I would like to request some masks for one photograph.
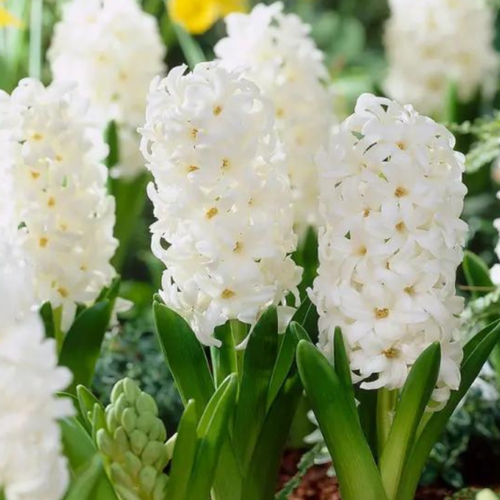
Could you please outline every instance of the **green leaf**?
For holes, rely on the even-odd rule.
[[[278,351],[278,317],[276,307],[271,307],[264,312],[250,335],[244,356],[242,377],[240,387],[238,404],[236,410],[234,425],[234,441],[243,471],[245,471],[249,461],[266,415],[268,390]]]
[[[119,178],[110,180],[110,192],[114,196],[116,204],[116,221],[114,230],[114,234],[119,242],[119,246],[112,260],[113,265],[119,273],[124,265],[137,224],[145,205],[147,196],[146,187],[150,179],[149,173],[145,172],[140,175],[132,179]]]
[[[349,396],[336,373],[323,354],[308,342],[300,341],[297,351],[297,356],[299,371],[303,384],[335,465],[343,500],[388,500],[378,470],[360,425],[357,415],[352,408],[352,403],[347,400]]]
[[[248,471],[244,478],[241,496],[241,500],[272,500],[275,494],[279,471],[285,447],[294,416],[303,391],[298,372],[287,379],[273,403],[267,415],[252,456]]]
[[[91,418],[94,411],[94,406],[97,404],[104,412],[104,407],[101,402],[97,399],[89,389],[82,385],[77,385],[76,392],[78,401],[81,415],[86,424],[87,428],[92,432],[92,425]]]
[[[111,317],[112,307],[110,301],[105,300],[83,311],[76,319],[74,323],[64,339],[59,359],[59,365],[68,367],[73,372],[73,379],[72,384],[68,392],[75,393],[77,385],[81,385],[90,386],[93,378],[97,361],[100,353],[103,340]]]
[[[466,251],[463,262],[463,269],[468,284],[471,289],[471,293],[474,298],[478,298],[486,295],[496,288],[490,277],[489,269],[481,258],[469,251]]]
[[[214,392],[214,385],[205,353],[195,334],[185,320],[178,314],[158,302],[154,302],[153,307],[155,327],[165,358],[173,376],[182,399],[185,404],[191,399],[196,400],[196,408],[199,419]]]
[[[95,454],[87,465],[74,479],[68,492],[64,498],[64,500],[94,500],[97,498],[104,500],[106,499],[98,496],[96,490],[104,472],[102,461],[99,454]],[[108,499],[115,499],[116,495],[108,495]]]
[[[278,358],[274,369],[269,387],[267,406],[269,408],[274,400],[289,374],[290,369],[295,361],[296,348],[299,340],[308,340],[313,342],[312,338],[317,338],[317,331],[318,315],[316,309],[308,297],[301,305],[294,315],[288,326],[279,350]]]
[[[119,140],[119,136],[118,127],[115,121],[111,121],[108,126],[105,132],[105,140],[109,147],[109,153],[106,160],[106,166],[110,169],[117,165],[120,161]]]
[[[190,477],[190,473],[193,468],[197,449],[197,431],[198,421],[197,417],[196,404],[194,400],[187,401],[187,403],[179,425],[172,461],[171,470],[168,481],[166,498],[170,500],[187,500],[186,493]]]
[[[52,306],[50,302],[47,302],[42,305],[39,312],[43,322],[45,331],[46,338],[56,338],[56,329],[54,319],[54,314]]]
[[[171,23],[182,51],[187,62],[192,70],[198,64],[207,61],[207,59],[202,49],[194,37],[193,37],[177,23]]]
[[[422,417],[431,397],[437,382],[441,361],[441,351],[440,344],[434,343],[427,348],[419,357],[414,364],[405,383],[387,441],[383,450],[379,466],[384,486],[390,500],[398,500],[397,493],[403,469],[410,451],[415,441],[415,436]]]
[[[345,346],[342,333],[340,328],[336,328],[334,334],[334,369],[347,394],[348,400],[353,405],[352,408],[357,416],[358,416],[356,407],[354,387],[353,388],[352,378],[349,360]]]
[[[72,477],[77,477],[86,468],[97,452],[96,446],[80,422],[75,418],[66,418],[61,421],[62,439],[64,450],[64,455],[67,457]],[[93,498],[101,500],[118,500],[113,488],[105,472],[101,470],[93,490],[95,493]]]
[[[199,445],[194,466],[189,483],[189,493],[185,500],[208,498],[219,460],[220,452],[225,439],[227,438],[230,418],[234,410],[238,386],[238,379],[236,374],[232,374],[223,382],[208,404],[198,426],[197,432],[199,441]]]
[[[476,378],[500,338],[500,324],[497,320],[478,334],[479,338],[474,338],[464,347],[464,357],[461,367],[461,381],[459,389],[451,394],[449,401],[443,409],[432,416],[418,437],[412,450],[400,482],[400,487],[398,491],[398,500],[413,500],[419,479],[432,448],[444,430],[449,419]]]

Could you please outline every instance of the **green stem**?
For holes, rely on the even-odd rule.
[[[31,0],[30,38],[29,67],[29,73],[31,77],[40,79],[42,75],[42,54],[43,32],[43,0]]]
[[[62,319],[62,306],[61,306],[53,310],[54,334],[56,342],[58,353],[61,352],[64,341],[65,336],[63,331],[61,327]]]
[[[243,366],[244,349],[236,349],[239,344],[244,341],[247,336],[247,326],[238,320],[230,320],[230,326],[232,335],[235,348],[237,367],[238,373],[241,379],[241,377]]]
[[[198,63],[205,62],[207,59],[202,49],[196,40],[185,30],[179,25],[175,23],[172,23],[173,29],[175,33],[180,46],[183,52],[185,58],[187,63],[192,70]]]
[[[391,429],[393,414],[395,409],[397,398],[397,391],[390,391],[384,388],[383,388],[378,391],[377,408],[377,425],[378,447],[379,459],[381,456]]]

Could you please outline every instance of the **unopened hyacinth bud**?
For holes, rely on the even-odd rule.
[[[10,211],[0,209],[0,217],[10,218],[5,224],[14,229],[25,260],[33,268],[37,303],[50,302],[54,309],[61,309],[63,331],[67,330],[73,322],[78,304],[88,305],[94,302],[104,287],[110,284],[116,273],[109,262],[115,251],[117,243],[113,236],[115,217],[114,199],[107,194],[107,170],[102,161],[108,151],[99,130],[89,122],[86,100],[82,100],[75,88],[67,85],[52,85],[46,88],[36,79],[22,80],[11,96],[0,92],[0,123],[6,120],[9,128],[0,125],[0,179],[2,184],[9,186]]]
[[[105,410],[105,424],[95,433],[99,450],[107,459],[111,476],[115,487],[122,500],[165,500],[165,490],[168,478],[163,471],[171,457],[169,450],[165,442],[167,436],[164,424],[158,417],[158,409],[154,400],[149,394],[142,392],[137,384],[133,380],[126,378],[117,383],[113,389],[111,396],[111,402]]]
[[[456,86],[460,100],[467,101],[473,99],[478,91],[482,89],[491,92],[495,91],[499,60],[494,48],[495,30],[495,16],[493,8],[487,0],[390,0],[391,16],[386,29],[385,43],[389,67],[389,71],[385,86],[389,96],[403,102],[411,102],[419,112],[430,114],[438,114],[442,112],[446,101],[446,95],[452,83]]]
[[[283,4],[278,2],[268,6],[259,3],[249,15],[236,13],[226,17],[228,37],[221,40],[215,47],[216,54],[226,68],[242,70],[245,77],[256,83],[266,97],[273,102],[278,135],[283,144],[293,192],[296,228],[301,235],[308,226],[317,224],[318,189],[317,174],[314,159],[319,148],[325,145],[331,128],[336,121],[333,111],[333,95],[326,86],[328,75],[323,55],[310,36],[311,27],[303,22],[296,14],[285,14]]]
[[[119,163],[113,170],[113,176],[133,178],[144,171],[144,162],[139,147],[140,139],[136,131],[137,127],[142,124],[146,105],[146,96],[150,81],[156,76],[165,73],[165,47],[162,41],[156,19],[142,10],[137,0],[71,0],[64,5],[62,19],[55,27],[55,33],[49,53],[49,59],[55,81],[78,83],[80,91],[90,100],[92,116],[101,126],[103,131],[112,120],[118,125]]]
[[[319,240],[319,275],[314,284],[313,296],[320,314],[320,345],[327,351],[331,350],[335,327],[341,327],[346,341],[354,377],[366,389],[397,389],[402,387],[415,360],[433,342],[441,343],[442,362],[434,400],[444,404],[451,391],[458,388],[460,380],[459,366],[462,356],[459,331],[463,301],[455,293],[455,273],[462,259],[467,226],[460,218],[466,189],[461,179],[464,168],[464,156],[454,151],[455,138],[442,126],[415,112],[411,106],[402,106],[393,101],[366,94],[359,97],[354,114],[343,123],[339,132],[333,135],[329,148],[318,156],[321,192],[320,200],[321,224]]]
[[[153,235],[152,248],[154,253],[166,265],[160,294],[166,305],[181,314],[191,325],[200,340],[206,344],[221,344],[213,336],[215,328],[229,320],[235,319],[253,325],[265,308],[283,302],[289,291],[296,294],[301,272],[289,255],[296,249],[297,238],[293,231],[293,217],[290,188],[286,169],[275,138],[272,106],[260,93],[256,86],[236,73],[227,71],[217,63],[199,64],[193,72],[185,75],[185,67],[174,68],[166,79],[153,81],[150,91],[146,125],[141,131],[143,136],[142,149],[155,180],[148,188],[157,221],[151,228]]]

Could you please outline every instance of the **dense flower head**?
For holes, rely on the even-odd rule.
[[[466,189],[461,180],[465,157],[453,150],[454,138],[444,127],[415,112],[411,106],[402,106],[394,101],[365,94],[359,98],[354,113],[332,137],[329,147],[318,155],[321,188],[320,201],[321,222],[319,240],[320,269],[312,294],[320,313],[321,346],[327,351],[331,350],[334,327],[342,327],[354,376],[367,390],[383,387],[390,389],[402,388],[413,362],[431,342],[439,342],[442,347],[442,364],[434,400],[441,403],[447,400],[450,391],[458,388],[460,378],[459,365],[462,354],[458,333],[463,302],[455,294],[455,275],[462,258],[467,226],[460,218]],[[365,381],[376,374],[376,380]]]
[[[109,122],[114,121],[119,125],[119,133],[126,136],[119,139],[123,145],[133,141],[135,154],[130,154],[130,147],[121,157],[116,174],[131,178],[144,170],[139,145],[140,140],[136,133],[137,127],[142,124],[146,105],[146,96],[151,79],[165,71],[164,61],[165,50],[155,18],[143,12],[136,0],[72,0],[64,6],[63,18],[56,26],[49,57],[55,81],[78,83],[81,92],[90,100],[93,117],[105,128]]]
[[[461,100],[468,101],[483,87],[487,90],[494,88],[498,65],[498,57],[494,50],[493,43],[495,34],[494,25],[495,19],[493,11],[486,0],[390,0],[392,14],[386,29],[385,43],[389,65],[389,72],[385,86],[388,94],[396,100],[412,103],[419,112],[430,114],[438,114],[442,111],[451,83],[457,85],[458,94]]]
[[[218,343],[212,336],[215,327],[233,318],[252,324],[266,306],[281,302],[288,291],[295,291],[302,275],[289,255],[296,247],[290,189],[286,169],[275,138],[272,106],[260,93],[255,85],[234,72],[229,72],[216,63],[199,64],[193,72],[185,75],[185,67],[174,68],[165,80],[156,79],[151,86],[146,124],[143,130],[142,149],[156,183],[149,186],[149,194],[154,204],[157,221],[152,227],[154,254],[166,264],[161,295],[167,305],[180,313],[190,322],[201,341],[208,344]]]
[[[0,443],[0,490],[4,490],[5,500],[61,500],[70,481],[66,460],[62,454],[61,436],[57,420],[72,414],[72,408],[69,400],[57,397],[56,392],[66,389],[71,380],[70,372],[65,368],[58,367],[55,341],[44,337],[44,331],[40,318],[31,308],[34,299],[30,269],[22,259],[16,248],[5,242],[3,236],[0,245],[0,296],[2,300],[0,304]]]
[[[51,302],[53,309],[62,307],[62,327],[66,331],[74,319],[77,304],[92,304],[104,287],[110,284],[115,272],[110,262],[116,248],[113,232],[115,218],[113,198],[106,193],[107,170],[102,161],[107,151],[99,130],[89,124],[86,118],[86,102],[77,95],[74,88],[63,85],[55,85],[45,88],[38,80],[22,80],[11,96],[0,92],[0,123],[6,121],[8,127],[0,127],[0,177],[4,186],[8,186],[9,210],[0,208],[0,215],[3,219],[2,226],[8,225],[13,230],[27,262],[34,268],[37,303]]]
[[[250,14],[231,14],[226,18],[228,37],[220,41],[215,48],[216,54],[226,68],[244,70],[244,76],[257,84],[265,96],[273,102],[279,138],[283,143],[293,190],[296,224],[301,234],[308,225],[317,223],[317,175],[314,158],[319,148],[325,144],[330,130],[335,121],[333,111],[333,97],[324,84],[328,77],[322,54],[315,45],[310,35],[310,25],[304,24],[296,14],[284,14],[282,2],[270,6],[257,5]]]

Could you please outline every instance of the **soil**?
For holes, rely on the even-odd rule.
[[[290,500],[341,500],[336,478],[329,477],[327,473],[330,466],[326,465],[312,467],[304,477],[300,485],[288,498]],[[297,464],[301,456],[301,452],[297,451],[289,451],[285,456],[282,463],[280,478],[280,488],[290,480],[295,474],[297,470]],[[448,489],[442,488],[423,488],[418,493],[415,500],[445,500],[451,497],[454,492]]]

